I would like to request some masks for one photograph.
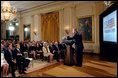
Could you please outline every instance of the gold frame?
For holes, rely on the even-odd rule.
[[[83,18],[92,17],[92,41],[82,41],[85,43],[94,43],[95,39],[95,34],[93,33],[95,33],[94,29],[95,31],[95,27],[94,24],[95,26],[94,21],[94,16],[93,15],[89,15],[87,16],[82,16],[78,18],[77,19],[77,28],[79,28],[79,19]]]

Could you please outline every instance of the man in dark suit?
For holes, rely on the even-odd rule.
[[[12,48],[13,50],[12,43],[8,43],[6,47],[8,47],[7,51],[6,49],[4,53],[5,59],[9,65],[9,66],[11,69],[12,77],[16,77],[15,74],[15,69],[16,59],[14,51],[13,52]]]
[[[53,43],[52,45],[54,54],[55,59],[56,57],[57,62],[60,62],[59,59],[58,47]]]
[[[63,45],[62,44],[58,42],[58,47],[60,51],[60,58],[64,60],[64,54]]]
[[[72,37],[68,37],[69,41],[70,39],[74,40],[75,44],[75,47],[76,59],[77,64],[75,65],[81,67],[82,65],[83,57],[83,53],[84,45],[83,47],[82,37],[81,33],[76,30],[78,29],[73,29],[73,32],[74,36]]]
[[[18,66],[19,70],[19,74],[25,74],[26,72],[25,73],[26,70],[26,66],[27,68],[30,62],[30,60],[24,58],[26,57],[22,56],[25,54],[20,50],[20,44],[18,43],[17,42],[16,47],[14,51],[16,54],[16,62]]]
[[[49,45],[49,49],[52,54],[54,54],[54,49],[51,42]]]
[[[62,43],[62,47],[63,57],[62,55],[63,59],[65,59],[67,47],[66,48],[66,44]]]

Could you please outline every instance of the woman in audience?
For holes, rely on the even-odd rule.
[[[7,62],[4,57],[3,46],[1,43],[1,61],[2,73],[2,77],[8,77],[8,68],[9,66]]]
[[[35,46],[35,42],[33,40],[29,46],[31,47],[29,47],[30,49],[30,54],[33,55],[33,58],[36,59],[36,55]]]
[[[1,40],[1,43],[3,46],[2,50],[5,51],[6,47],[5,49],[6,43],[6,41],[5,40]]]
[[[37,49],[40,53],[40,59],[44,60],[43,59],[43,56],[44,58],[42,47],[43,49],[43,43],[40,41],[38,41],[38,45]]]
[[[50,64],[51,63],[52,63],[53,58],[53,54],[51,53],[49,49],[49,44],[48,46],[47,42],[44,42],[43,47],[43,53],[45,58],[45,56],[49,57]]]

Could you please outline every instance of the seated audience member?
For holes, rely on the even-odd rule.
[[[60,51],[60,58],[64,60],[64,54],[63,45],[62,44],[58,42],[58,46]]]
[[[9,66],[7,62],[4,57],[3,46],[1,43],[1,66],[2,70],[1,74],[2,72],[2,77],[8,77],[8,68]]]
[[[43,52],[42,53],[42,49],[40,49],[40,48],[39,44],[40,45],[38,41],[37,41],[35,45],[36,45],[35,48],[36,48],[35,52],[36,50],[36,55],[40,54],[39,55],[41,55]],[[41,58],[42,57],[40,57],[40,58]],[[39,56],[38,56],[38,57],[39,57]]]
[[[20,48],[22,52],[26,52],[27,48],[26,43],[22,41],[20,43]]]
[[[49,44],[49,49],[52,54],[54,54],[54,49],[52,45],[53,45],[52,42]]]
[[[5,45],[6,47],[6,41],[5,40],[1,40],[1,44],[3,45],[3,49],[1,50],[5,51],[6,50]]]
[[[41,42],[40,41],[39,46],[39,47],[42,52],[43,43]]]
[[[43,43],[41,42],[39,42],[39,46],[37,47],[39,52],[40,51],[41,51],[40,54],[40,58],[43,59],[43,56],[44,58],[42,47],[43,49]]]
[[[39,48],[39,44],[40,43],[36,42],[36,50],[37,52],[40,51]]]
[[[15,70],[16,60],[14,52],[12,49],[13,49],[12,44],[13,43],[8,43],[7,45],[8,49],[4,52],[5,59],[9,65],[9,66],[11,69],[12,77],[16,77],[15,74]]]
[[[28,57],[29,53],[29,49],[28,44],[29,43],[23,42],[22,46],[20,46],[21,53],[22,51],[24,55],[24,52],[27,53],[27,56],[24,57]],[[26,54],[25,53],[25,55],[26,55]]]
[[[35,54],[36,56],[37,44],[36,43],[38,42],[34,42],[34,48]]]
[[[16,62],[18,66],[19,70],[19,74],[25,74],[26,72],[25,73],[26,70],[26,66],[27,68],[30,62],[30,60],[24,58],[26,57],[22,56],[24,55],[22,51],[21,53],[20,46],[20,44],[18,43],[17,42],[16,47],[14,51],[16,54]]]
[[[38,42],[36,44],[36,50],[41,51],[42,51],[42,47],[43,47],[42,43]]]
[[[34,59],[36,59],[36,56],[35,45],[33,41],[30,46],[30,52],[33,56]]]
[[[52,45],[53,46],[54,52],[54,57],[56,58],[57,62],[61,62],[59,60],[59,54],[57,46],[54,44],[54,41]]]
[[[29,51],[29,42],[27,42],[26,45],[25,49],[26,48],[25,50],[26,52]]]
[[[44,42],[43,47],[43,55],[49,57],[49,60],[51,64],[53,59],[53,54],[51,53],[49,49],[49,44],[48,46],[47,42]]]
[[[24,52],[23,47],[23,43],[24,45],[23,41],[20,41],[20,48],[22,52]]]
[[[63,56],[64,60],[65,58],[65,57],[67,50],[66,52],[67,49],[66,44],[62,43],[62,49],[64,58]]]

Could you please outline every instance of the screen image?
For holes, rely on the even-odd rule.
[[[103,18],[103,41],[113,42],[117,42],[117,11],[116,10],[114,11],[108,15]]]

